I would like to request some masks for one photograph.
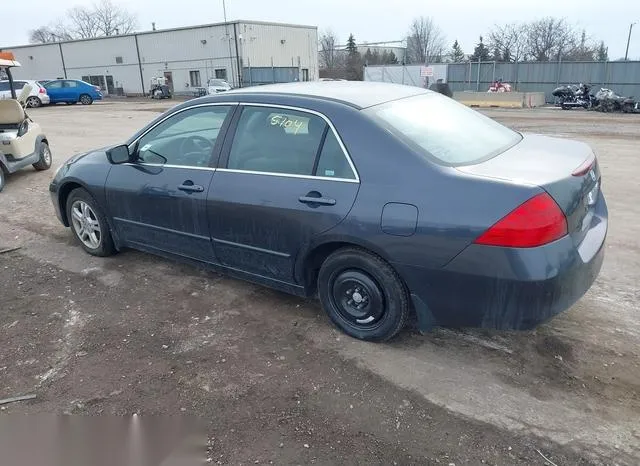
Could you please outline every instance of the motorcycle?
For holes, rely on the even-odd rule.
[[[487,92],[489,93],[506,92],[511,92],[512,90],[511,85],[508,83],[503,83],[502,79],[498,79],[492,83]]]
[[[598,102],[596,110],[608,113],[609,112],[637,113],[639,111],[639,104],[631,97],[623,97],[618,95],[610,89],[602,88],[596,93],[596,98]]]
[[[555,89],[552,93],[556,101],[556,105],[565,110],[576,108],[580,108],[589,109],[595,106],[597,102],[597,97],[591,94],[591,85],[582,83],[578,85],[573,85],[561,86]]]

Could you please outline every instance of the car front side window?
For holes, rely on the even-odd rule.
[[[137,158],[140,163],[197,167],[208,167],[219,132],[232,106],[206,106],[192,108],[175,114],[159,124],[143,136],[137,143]]]
[[[60,81],[54,81],[46,84],[45,87],[47,89],[57,89],[62,88],[62,82]]]

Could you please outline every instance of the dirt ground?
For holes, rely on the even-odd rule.
[[[440,329],[423,336],[409,329],[391,344],[368,344],[349,338],[334,329],[317,304],[131,250],[104,260],[85,255],[53,215],[47,187],[55,169],[72,154],[123,140],[155,116],[167,103],[122,101],[83,106],[57,106],[30,111],[48,134],[55,159],[53,171],[37,172],[29,169],[10,177],[0,197],[0,249],[21,247],[0,257],[0,398],[36,393],[37,399],[4,405],[1,414],[45,413],[197,415],[206,421],[208,441],[201,448],[213,464],[354,464],[633,465],[640,464],[640,241],[640,148],[640,117],[553,110],[490,110],[487,114],[517,129],[585,140],[596,149],[603,172],[603,186],[611,217],[604,268],[591,291],[570,310],[532,332],[455,331]]]

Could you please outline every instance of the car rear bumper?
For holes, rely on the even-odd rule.
[[[50,104],[50,98],[49,96],[45,94],[42,94],[38,96],[40,100],[43,105],[47,105]]]
[[[437,270],[395,264],[398,271],[405,280],[411,293],[421,329],[425,330],[434,325],[453,327],[473,327],[524,330],[533,328],[569,308],[586,293],[595,280],[602,266],[604,255],[604,246],[607,230],[607,208],[604,198],[601,194],[587,234],[578,246],[570,235],[541,247],[528,249],[502,248],[471,244],[443,268]]]

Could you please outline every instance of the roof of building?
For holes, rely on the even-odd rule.
[[[301,82],[266,85],[232,90],[224,94],[274,94],[300,96],[304,96],[337,101],[362,109],[390,101],[430,92],[418,87],[395,84],[376,82],[346,81],[314,81],[312,82]]]
[[[0,47],[0,50],[15,49],[51,45],[98,40],[112,39],[117,38],[138,36],[142,35],[163,33],[177,31],[200,29],[211,27],[239,24],[251,24],[273,26],[278,26],[296,28],[313,29],[317,29],[317,26],[283,23],[259,21],[245,20],[233,20],[235,21],[222,22],[172,28],[151,30],[122,34],[79,39],[67,40],[45,43],[25,44],[23,45]]]

